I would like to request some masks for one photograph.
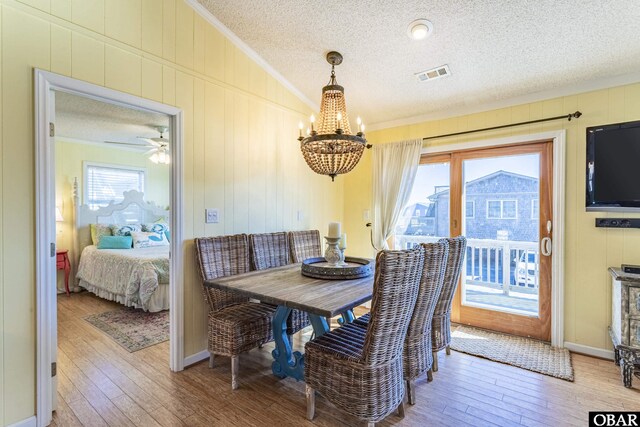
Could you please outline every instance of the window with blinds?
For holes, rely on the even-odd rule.
[[[94,210],[107,205],[112,201],[119,202],[124,199],[123,192],[131,190],[136,190],[140,192],[144,192],[145,178],[145,171],[138,168],[85,163],[85,202],[90,208]]]

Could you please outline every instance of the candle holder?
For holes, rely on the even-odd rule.
[[[340,250],[338,244],[341,238],[339,237],[324,237],[326,241],[325,258],[328,264],[333,267],[337,267],[341,265],[342,255]]]
[[[345,252],[346,248],[339,248],[341,256],[340,263],[339,261],[339,266],[340,266],[344,267],[348,265],[345,261]]]

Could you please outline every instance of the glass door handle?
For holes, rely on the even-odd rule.
[[[551,256],[552,250],[552,241],[550,237],[544,237],[541,241],[541,254],[544,256]]]

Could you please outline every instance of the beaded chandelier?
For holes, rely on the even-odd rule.
[[[300,134],[298,138],[305,161],[312,170],[319,174],[331,176],[332,182],[337,175],[347,173],[353,169],[359,161],[365,148],[370,148],[364,136],[364,125],[358,116],[357,123],[357,134],[352,134],[346,107],[343,87],[337,84],[334,67],[341,64],[343,59],[340,53],[333,51],[327,54],[326,59],[332,65],[330,81],[323,89],[317,128],[315,124],[315,118],[312,114],[306,138],[302,135],[303,124],[300,122]]]

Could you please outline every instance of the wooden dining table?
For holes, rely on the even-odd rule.
[[[330,329],[326,319],[341,315],[345,323],[353,320],[353,308],[362,304],[372,298],[373,284],[373,275],[365,278],[331,280],[308,277],[301,274],[301,263],[263,270],[253,271],[248,273],[208,280],[203,283],[207,287],[235,292],[262,302],[277,306],[272,323],[275,348],[272,352],[273,359],[272,370],[273,374],[281,378],[292,377],[298,380],[304,380],[304,355],[297,351],[293,352],[287,332],[287,320],[292,309],[302,310],[308,315],[316,337],[320,337]]]

